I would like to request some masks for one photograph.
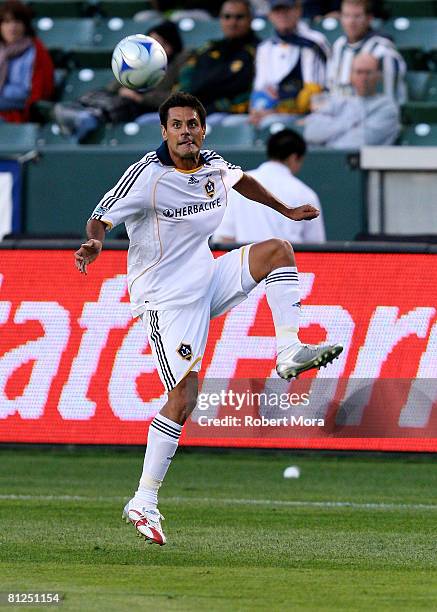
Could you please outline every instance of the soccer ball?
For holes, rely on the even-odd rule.
[[[162,46],[154,38],[140,34],[136,34],[125,37],[117,44],[113,52],[111,65],[113,73],[121,85],[130,89],[139,90],[145,90],[155,87],[164,77],[167,65],[167,56]]]

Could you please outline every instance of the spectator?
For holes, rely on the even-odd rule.
[[[312,30],[301,21],[302,9],[301,0],[270,0],[270,9],[269,18],[275,30],[275,34],[261,43],[257,49],[256,60],[256,73],[251,102],[250,121],[261,127],[266,123],[265,118],[276,113],[297,114],[309,112],[311,95],[324,89],[326,78],[326,62],[329,52],[329,46],[323,34]]]
[[[328,64],[328,88],[331,93],[351,94],[351,69],[353,58],[359,53],[369,53],[378,59],[381,63],[383,76],[382,83],[384,93],[390,96],[402,105],[406,100],[406,91],[405,80],[406,66],[404,61],[392,42],[388,37],[373,30],[371,24],[373,17],[370,0],[343,0],[341,7],[341,23],[345,34],[337,39],[334,44],[332,56]]]
[[[168,67],[164,79],[152,90],[143,93],[123,87],[115,80],[108,85],[106,89],[94,90],[86,93],[76,102],[56,104],[54,110],[54,119],[60,126],[64,133],[71,135],[74,141],[82,142],[90,133],[106,122],[114,123],[132,121],[145,113],[156,113],[159,106],[169,95],[179,76],[179,71],[188,58],[188,52],[182,50],[182,41],[177,26],[169,21],[164,21],[151,29],[147,34],[163,45],[168,57]]]
[[[259,41],[251,30],[251,8],[248,0],[226,0],[221,7],[220,16],[220,23],[224,38],[220,40],[211,41],[193,53],[186,66],[182,69],[179,84],[179,89],[198,97],[205,107],[209,116],[208,122],[212,124],[221,116],[210,115],[216,113],[235,114],[248,112],[249,100],[254,74],[254,62],[256,47]]]
[[[5,2],[0,8],[0,119],[14,123],[27,122],[30,118],[32,104],[41,99],[49,99],[53,93],[53,66],[49,53],[35,34],[31,22],[32,14],[29,8],[17,0]]]
[[[329,95],[319,109],[305,118],[305,125],[304,132],[307,142],[314,145],[322,145],[336,149],[359,148],[365,145],[388,145],[393,144],[399,132],[399,111],[397,106],[389,96],[377,94],[378,83],[382,80],[377,58],[369,54],[359,54],[354,58],[352,68],[351,81],[355,94],[354,96],[341,96]]]
[[[222,223],[214,235],[214,239],[220,242],[229,242],[246,243],[269,239],[274,236],[294,243],[325,242],[325,233],[322,215],[311,221],[293,221],[285,218],[272,209],[245,198],[234,189],[228,194],[228,203]],[[303,163],[306,150],[305,142],[301,136],[290,129],[285,129],[271,136],[267,145],[268,161],[263,163],[256,169],[247,173],[263,183],[265,187],[291,208],[304,204],[310,204],[321,210],[320,202],[316,193],[295,176],[299,171]]]

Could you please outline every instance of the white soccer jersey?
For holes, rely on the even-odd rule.
[[[328,62],[328,88],[331,93],[342,95],[349,95],[353,92],[350,81],[353,58],[359,53],[366,53],[372,55],[380,61],[383,79],[383,92],[400,104],[406,102],[406,87],[405,82],[406,66],[405,62],[390,39],[383,35],[370,31],[364,38],[355,43],[348,43],[346,36],[341,36],[335,41],[331,58]]]
[[[112,228],[124,221],[130,242],[128,257],[128,285],[133,315],[138,316],[146,310],[160,310],[173,309],[191,303],[205,295],[213,273],[213,257],[208,245],[208,240],[221,222],[227,203],[227,192],[244,176],[241,168],[227,162],[215,152],[206,150],[201,152],[201,167],[189,172],[175,168],[165,143],[155,152],[149,153],[138,162],[129,167],[114,188],[107,192],[91,215],[92,219],[100,220]]]

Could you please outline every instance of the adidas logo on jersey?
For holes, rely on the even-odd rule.
[[[200,181],[192,175],[191,175],[188,181],[188,185],[191,185],[198,184]]]

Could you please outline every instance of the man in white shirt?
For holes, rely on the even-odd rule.
[[[328,62],[328,69],[327,86],[331,94],[342,95],[351,95],[353,91],[351,77],[353,61],[357,54],[369,54],[378,59],[382,72],[382,83],[383,93],[391,98],[399,104],[403,104],[406,100],[406,86],[405,82],[406,66],[405,62],[388,36],[375,31],[370,27],[373,18],[372,9],[372,4],[370,0],[343,0],[341,7],[341,22],[344,32],[334,43],[331,57]]]
[[[306,370],[322,367],[333,361],[343,351],[340,345],[303,345],[298,337],[300,307],[299,278],[291,245],[283,240],[273,239],[237,249],[215,259],[209,249],[208,240],[222,220],[228,191],[234,188],[250,199],[261,202],[293,220],[314,219],[319,213],[313,206],[305,205],[290,209],[253,178],[212,151],[201,150],[206,130],[206,112],[199,99],[181,92],[171,95],[159,108],[164,143],[156,151],[148,154],[128,169],[114,188],[103,197],[87,223],[87,240],[75,254],[76,267],[84,274],[101,252],[105,231],[124,221],[130,241],[128,260],[128,287],[134,316],[140,316],[146,329],[158,373],[168,393],[167,402],[150,424],[143,470],[137,491],[123,509],[123,518],[134,526],[140,535],[151,543],[165,544],[158,507],[158,492],[178,445],[183,425],[197,403],[198,375],[207,340],[210,319],[220,315],[244,300],[261,280],[266,280],[266,294],[275,325],[278,357],[276,369],[279,376],[288,380]]]
[[[221,224],[214,235],[214,240],[225,243],[230,242],[243,244],[268,239],[274,236],[295,243],[320,243],[326,240],[323,218],[319,198],[315,192],[295,176],[301,168],[306,151],[305,139],[291,129],[285,129],[272,135],[267,144],[268,161],[261,164],[258,168],[247,173],[256,179],[287,205],[293,207],[303,202],[310,204],[320,210],[320,215],[312,221],[291,222],[275,211],[244,197],[233,189],[229,194],[227,207]]]
[[[255,62],[255,77],[250,106],[250,122],[263,128],[269,120],[269,115],[286,114],[300,114],[308,112],[311,96],[323,90],[326,85],[326,62],[330,52],[329,44],[323,34],[311,29],[301,20],[302,12],[302,0],[270,0],[269,19],[275,30],[275,34],[258,45]]]

